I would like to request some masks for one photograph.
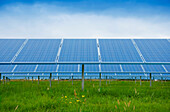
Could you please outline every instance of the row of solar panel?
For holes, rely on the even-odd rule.
[[[0,72],[57,72],[55,71],[62,72],[81,72],[82,70],[82,66],[80,65],[63,65],[59,64],[61,65],[0,65]],[[101,65],[101,71],[104,72],[144,72],[142,71],[151,72],[170,72],[170,65],[137,65]],[[100,69],[99,65],[85,65],[85,69],[84,67],[85,72],[99,72],[100,70]]]
[[[61,46],[61,39],[31,39],[27,40],[21,39],[0,39],[0,62],[55,62],[57,58],[59,47],[61,47],[61,51],[58,60],[60,62],[98,62],[99,60],[98,55],[97,44],[96,39],[64,39],[63,43]],[[151,62],[170,62],[170,44],[168,40],[166,39],[135,39],[134,41],[129,39],[99,39],[99,45],[101,57],[101,61],[104,62],[144,62],[142,61]]]

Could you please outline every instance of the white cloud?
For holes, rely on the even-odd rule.
[[[0,38],[14,37],[21,38],[25,37],[28,38],[36,38],[38,37],[43,38],[50,37],[48,38],[65,37],[65,38],[72,37],[76,37],[80,38],[89,37],[129,37],[155,37],[153,38],[160,37],[170,37],[170,20],[165,18],[161,15],[146,17],[128,16],[128,17],[121,15],[117,16],[106,14],[97,14],[89,12],[71,12],[69,8],[62,7],[58,7],[51,5],[43,4],[25,5],[19,4],[21,5],[10,6],[6,6],[5,9],[0,11]]]

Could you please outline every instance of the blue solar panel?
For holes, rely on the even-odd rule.
[[[96,65],[88,64],[86,65],[85,63],[84,67],[84,71],[87,72],[99,72],[99,65],[95,64]],[[80,65],[80,71],[82,71],[82,65]]]
[[[170,42],[169,44],[168,40],[164,39],[136,39],[135,41],[142,54],[146,61],[147,62],[170,62]]]
[[[85,62],[83,61],[90,62],[94,62],[98,61],[98,57],[97,44],[95,39],[64,39],[63,44],[59,58],[59,62]]]
[[[0,62],[10,62],[17,52],[24,42],[24,39],[0,39]]]
[[[134,71],[139,72],[143,72],[143,71],[140,65],[122,65],[122,68],[124,72],[133,72]]]
[[[15,65],[0,65],[0,72],[11,72],[13,69]]]
[[[61,39],[30,39],[25,45],[17,57],[15,62],[55,62],[58,51],[60,45]],[[59,57],[59,62],[99,62],[98,57],[97,44],[96,39],[64,39],[63,43]],[[127,39],[119,40],[121,39],[100,39],[99,42],[102,62],[142,62],[142,60],[133,44],[131,40]],[[166,40],[159,39],[153,40],[135,40],[136,44],[147,62],[170,62],[170,46],[169,48],[170,43]],[[34,65],[25,64],[23,65],[0,65],[0,72],[12,72],[14,69],[14,72],[53,72],[82,72],[82,64],[63,64],[55,65],[45,64],[47,65],[39,64],[38,67],[35,63]],[[144,67],[144,71],[149,72],[166,72],[162,65],[143,65],[143,68],[142,67],[139,65],[124,65],[102,64],[101,69],[102,72],[123,72],[121,73],[117,73],[117,75],[129,75],[129,73],[122,73],[125,72],[143,72]],[[19,51],[25,40],[24,39],[12,40],[4,39],[0,39],[0,45],[1,43],[0,52],[0,62],[10,62],[14,58],[15,54]],[[95,64],[85,64],[84,67],[85,72],[99,72],[99,65]],[[170,72],[170,65],[164,65],[166,69]],[[99,74],[92,73],[88,73],[87,76],[94,75],[98,76]],[[74,76],[80,76],[81,79],[81,73],[73,73]],[[61,73],[58,75],[71,75],[71,73]],[[109,73],[106,75],[115,75],[114,73]],[[143,74],[130,74],[133,75],[145,75]],[[49,73],[47,74],[43,74],[49,77]],[[20,74],[23,75],[29,75],[27,74]],[[154,75],[160,75],[159,73]],[[41,74],[35,74],[38,75],[43,75]],[[55,73],[52,74],[56,75]]]
[[[14,68],[14,72],[34,72],[36,65],[17,65],[15,69]]]
[[[115,65],[110,64],[106,65],[101,65],[101,70],[102,72],[106,71],[115,72],[121,72],[121,70],[120,65]]]
[[[38,72],[47,72],[51,71],[52,72],[56,72],[57,70],[57,65],[54,65],[47,64],[43,65],[38,65],[37,69],[35,70]]]
[[[164,65],[167,71],[170,72],[170,65]]]
[[[55,61],[58,51],[61,40],[59,39],[30,39],[22,50],[17,57],[15,61],[16,62],[55,62]]]
[[[142,60],[139,55],[131,40],[127,39],[100,39],[99,42],[100,46],[100,50],[101,56],[103,63],[104,61],[107,62],[112,62],[110,61],[115,62],[142,62]]]
[[[78,72],[78,65],[72,64],[74,65],[66,65],[60,64],[58,68],[59,73],[60,72],[64,71],[69,72],[69,71]]]
[[[166,72],[162,66],[163,65],[143,65],[144,68],[146,72]]]

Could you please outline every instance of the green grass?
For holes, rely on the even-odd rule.
[[[56,111],[96,111],[96,112],[100,111],[104,112],[105,111],[125,111],[132,112],[130,111],[143,112],[147,111],[154,112],[170,112],[170,82],[154,82],[152,87],[149,86],[149,82],[145,81],[140,87],[140,82],[135,83],[134,81],[114,81],[108,82],[102,81],[102,85],[103,86],[99,87],[99,81],[85,81],[85,89],[83,92],[81,89],[81,81],[75,81],[73,86],[71,81],[60,81],[58,85],[58,81],[53,81],[50,89],[48,81],[40,81],[39,86],[35,80],[33,83],[30,81],[12,81],[0,85],[0,112],[15,111]],[[86,97],[82,97],[83,94]]]

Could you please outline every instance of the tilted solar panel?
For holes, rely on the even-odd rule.
[[[167,39],[135,39],[135,41],[142,54],[146,61],[147,62],[170,62],[170,44]]]
[[[165,69],[169,72],[170,72],[170,65],[164,65]]]
[[[61,40],[62,39],[30,39],[19,54],[16,59],[15,62],[55,62],[55,61],[58,51]]]
[[[0,39],[0,62],[10,62],[13,58],[17,52],[24,42],[24,39]]]
[[[34,72],[34,71],[36,67],[36,65],[17,65],[15,69],[14,68],[14,72]]]
[[[146,72],[166,72],[162,66],[163,65],[143,65],[144,68]]]
[[[100,49],[101,56],[102,62],[142,62],[142,60],[139,55],[131,40],[129,39],[99,39]]]
[[[0,65],[0,72],[12,72],[12,70],[13,70],[15,65]]]
[[[36,72],[47,72],[51,71],[52,72],[56,72],[57,70],[57,65],[44,64],[42,65],[39,64],[37,67]]]
[[[99,65],[97,64],[85,64],[84,67],[84,71],[87,72],[99,72]],[[82,71],[82,65],[80,65],[80,71]]]
[[[69,65],[59,64],[58,71],[60,72],[64,71],[68,72],[73,71],[74,72],[78,72],[78,65],[77,64]]]
[[[64,39],[63,44],[59,58],[59,62],[96,62],[98,61],[98,57],[97,46],[96,39]]]
[[[133,72],[134,71],[139,72],[143,72],[143,70],[141,66],[142,65],[121,65],[124,72]]]
[[[104,72],[108,71],[113,72],[121,72],[121,70],[120,65],[115,65],[109,64],[105,65],[101,64],[101,71]]]

